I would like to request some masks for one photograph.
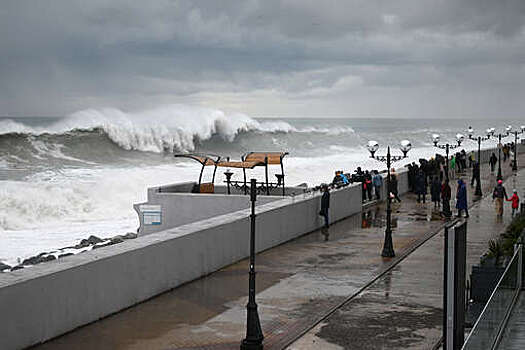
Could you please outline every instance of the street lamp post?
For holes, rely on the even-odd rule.
[[[392,156],[390,152],[390,146],[387,147],[387,152],[386,156],[376,156],[375,154],[379,147],[379,144],[375,141],[369,141],[367,148],[371,154],[371,158],[381,162],[386,162],[387,170],[387,180],[386,185],[387,195],[386,224],[385,236],[383,249],[381,255],[390,258],[395,257],[392,238],[391,219],[391,199],[389,191],[390,191],[391,171],[391,164],[407,157],[407,153],[411,150],[411,143],[407,140],[402,140],[400,149],[403,153],[403,156]]]
[[[231,182],[231,178],[233,174],[228,168],[227,171],[223,173],[226,177],[227,187],[227,194],[230,195],[231,193],[230,186]]]
[[[446,157],[445,168],[446,173],[445,175],[447,180],[449,180],[449,150],[452,149],[459,148],[464,139],[464,135],[457,133],[456,138],[457,145],[452,145],[448,143],[444,144],[446,145],[439,144],[440,139],[440,135],[438,134],[433,134],[432,136],[432,140],[434,144],[434,146],[441,149],[445,149],[446,153]]]
[[[514,160],[512,169],[513,171],[517,171],[518,169],[517,162],[518,144],[518,134],[522,134],[525,133],[525,125],[523,125],[520,127],[521,131],[515,131],[514,153]]]
[[[501,132],[498,136],[498,169],[497,180],[502,180],[502,176],[501,161],[501,141],[502,135]]]
[[[240,348],[242,350],[262,350],[263,346],[262,342],[264,338],[261,327],[255,299],[255,221],[256,183],[256,179],[251,179],[250,197],[251,203],[251,213],[250,218],[251,222],[250,239],[250,256],[249,279],[249,300],[247,306],[247,323],[246,338],[242,340]]]
[[[514,150],[514,159],[512,169],[513,171],[517,171],[518,170],[517,163],[517,155],[518,143],[517,145],[518,139],[518,131],[515,131],[515,135]]]

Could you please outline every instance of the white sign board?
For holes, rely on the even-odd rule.
[[[139,208],[142,213],[143,217],[143,224],[146,225],[161,225],[162,223],[162,210],[161,205],[141,205]]]

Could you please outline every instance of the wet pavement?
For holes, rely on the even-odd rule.
[[[322,231],[317,231],[257,255],[257,300],[262,327],[265,337],[265,349],[283,349],[303,334],[289,349],[380,349],[384,346],[391,348],[424,348],[439,338],[441,330],[441,305],[442,235],[438,234],[444,223],[431,204],[417,204],[412,194],[403,197],[403,203],[393,205],[393,229],[394,245],[397,255],[395,259],[383,259],[380,255],[383,243],[385,218],[383,204],[330,226],[327,242]],[[243,260],[198,280],[194,281],[140,304],[36,347],[40,350],[59,349],[238,349],[241,340],[245,335],[248,260]],[[472,210],[469,222],[469,259],[475,263],[486,247],[486,241],[504,227],[496,221],[491,202],[483,199],[478,208]],[[494,179],[484,172],[484,192],[488,193]]]

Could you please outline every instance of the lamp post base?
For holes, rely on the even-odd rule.
[[[249,302],[247,306],[247,331],[246,338],[242,340],[240,347],[241,350],[263,350],[263,344],[264,336],[261,328],[260,321],[257,309],[257,304],[254,302]]]
[[[392,239],[391,230],[389,233],[388,229],[386,232],[385,230],[385,240],[383,249],[381,255],[383,257],[391,258],[395,257],[395,252],[394,252]]]

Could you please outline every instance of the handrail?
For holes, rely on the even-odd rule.
[[[518,259],[518,263],[520,263],[520,255],[522,254],[523,246],[519,245],[515,251],[512,258],[505,269],[496,286],[492,292],[480,315],[476,321],[463,345],[461,350],[465,350],[468,345],[469,341],[479,325],[499,288],[510,269],[515,260]],[[500,322],[498,329],[498,333],[492,344],[491,349],[494,349],[494,345],[495,347],[499,341],[502,326],[505,324],[509,314],[512,310],[516,300],[516,296],[520,293],[521,286],[518,287],[514,293],[513,300],[507,308],[505,316],[503,322]],[[518,273],[522,273],[520,266],[518,266]]]

